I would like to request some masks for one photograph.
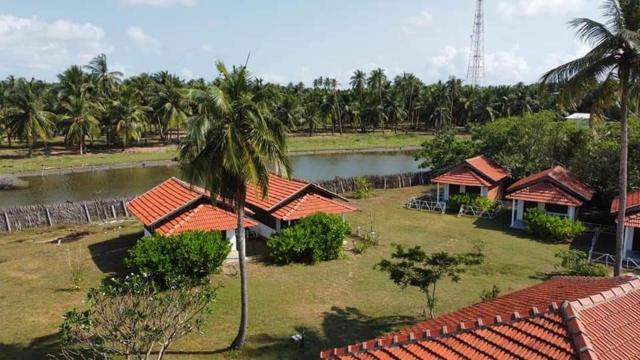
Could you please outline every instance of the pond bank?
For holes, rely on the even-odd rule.
[[[163,160],[150,160],[127,162],[112,164],[60,167],[44,168],[37,170],[20,171],[9,173],[18,177],[42,176],[53,175],[60,175],[109,170],[134,168],[145,167],[152,167],[173,166],[177,165],[177,161],[169,159]],[[402,146],[400,147],[383,147],[359,149],[332,149],[310,150],[292,151],[288,154],[291,156],[317,155],[333,155],[363,153],[386,153],[415,151],[419,150],[421,146]]]

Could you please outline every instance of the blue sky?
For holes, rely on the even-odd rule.
[[[201,77],[212,79],[216,74],[213,64],[218,58],[229,64],[243,63],[250,51],[250,71],[266,80],[283,83],[302,81],[306,83],[319,76],[333,76],[344,86],[354,69],[384,68],[390,77],[408,70],[427,82],[465,76],[475,0],[384,0],[235,0],[145,0],[57,1],[3,0],[0,5],[0,78],[10,74],[51,80],[70,64],[83,64],[100,52],[106,53],[111,66],[129,76],[142,72],[169,70],[184,78]],[[575,16],[600,18],[600,2],[595,0],[490,0],[485,3],[486,84],[534,82],[546,69],[585,53],[588,47],[576,41],[566,22]]]

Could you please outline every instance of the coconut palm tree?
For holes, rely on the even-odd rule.
[[[93,58],[88,65],[85,66],[94,80],[96,86],[103,95],[106,96],[110,95],[114,91],[116,86],[121,83],[121,80],[123,73],[119,71],[110,71],[108,65],[106,55],[102,53]]]
[[[383,98],[385,90],[387,86],[387,78],[385,74],[383,69],[378,68],[373,70],[372,70],[367,81],[367,86],[376,97],[374,104],[372,109],[370,109],[371,113],[376,114],[378,125],[381,125],[384,134],[385,126],[386,115],[384,112],[384,100]]]
[[[179,139],[179,130],[183,127],[190,112],[188,101],[183,95],[182,82],[177,76],[172,75],[165,71],[154,76],[159,83],[155,92],[151,96],[151,104],[154,109],[154,115],[160,126],[161,137],[165,137],[168,129],[178,129],[178,141]]]
[[[562,92],[574,96],[582,96],[588,84],[594,84],[600,82],[614,81],[620,84],[618,94],[621,106],[620,117],[619,195],[620,209],[617,219],[616,236],[616,261],[614,272],[616,276],[621,274],[624,244],[624,222],[626,206],[627,188],[628,130],[628,118],[632,80],[638,76],[638,70],[640,42],[640,1],[634,0],[606,0],[603,5],[605,24],[586,18],[576,18],[570,22],[571,27],[575,29],[579,38],[592,45],[592,49],[587,54],[580,58],[559,66],[549,71],[542,76],[542,83],[555,83],[561,85]]]
[[[65,112],[59,117],[63,122],[67,123],[67,128],[65,138],[65,142],[79,145],[79,154],[83,155],[85,146],[85,138],[87,135],[92,136],[98,136],[100,131],[100,125],[99,121],[96,117],[97,108],[99,104],[91,102],[86,91],[79,94],[70,96],[63,101],[61,105]]]
[[[115,133],[121,138],[123,149],[125,151],[130,140],[139,140],[146,129],[148,124],[148,112],[152,110],[151,107],[140,104],[135,95],[135,90],[129,86],[123,86],[117,99],[112,102],[110,106],[110,116],[114,122]]]
[[[9,107],[5,110],[6,122],[8,131],[13,135],[19,136],[27,142],[28,150],[28,157],[32,156],[34,143],[39,139],[46,143],[53,135],[55,130],[55,114],[46,110],[44,104],[44,93],[46,90],[43,84],[35,80],[28,81],[24,79],[18,79],[13,88],[6,92]]]
[[[192,182],[201,184],[211,192],[211,199],[221,198],[234,206],[237,216],[236,241],[239,257],[241,288],[241,318],[238,333],[230,347],[237,349],[242,347],[246,338],[248,319],[247,274],[245,252],[245,230],[244,226],[246,190],[249,183],[257,184],[264,194],[268,194],[269,178],[269,170],[271,166],[288,172],[290,168],[287,156],[286,137],[283,128],[269,123],[276,120],[268,114],[268,106],[261,101],[253,80],[245,66],[235,67],[229,72],[223,63],[217,61],[216,66],[220,76],[213,85],[209,85],[206,89],[191,89],[188,94],[190,100],[194,103],[197,110],[189,120],[187,134],[182,143],[179,152],[181,167],[186,178]]]
[[[366,73],[361,70],[355,70],[353,74],[350,78],[350,84],[351,88],[355,95],[357,99],[357,105],[351,105],[352,110],[357,113],[360,120],[360,125],[362,133],[366,132],[366,124],[359,115],[362,113],[362,108],[365,103],[366,77]]]

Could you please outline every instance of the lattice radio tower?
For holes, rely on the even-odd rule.
[[[473,87],[480,85],[485,74],[484,53],[484,25],[483,0],[477,0],[473,27],[473,31],[471,37],[471,43],[467,74],[467,79]]]

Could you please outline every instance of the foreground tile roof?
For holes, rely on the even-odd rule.
[[[161,235],[173,235],[188,231],[223,231],[236,229],[237,221],[235,214],[215,206],[209,203],[203,203],[191,209],[182,212],[156,227],[155,231]],[[255,222],[249,219],[245,218],[244,224],[246,228],[256,226]]]
[[[626,206],[627,210],[640,206],[640,191],[636,191],[638,192],[632,192],[627,194],[627,201]],[[617,195],[613,200],[611,206],[611,212],[614,213],[619,211],[620,203],[619,198]]]
[[[529,358],[552,359],[575,358],[574,353],[569,351],[567,345],[572,343],[557,306],[549,308],[550,304],[559,304],[565,301],[573,301],[606,291],[631,282],[633,277],[601,278],[575,277],[556,277],[542,283],[484,302],[469,306],[433,319],[422,322],[403,330],[347,347],[332,349],[321,353],[322,359],[361,359],[390,358],[389,353],[405,351],[403,347],[416,345],[426,351],[422,356],[405,354],[394,358],[399,359],[465,358],[459,354],[470,354],[474,351],[479,354],[470,358]],[[442,347],[449,350],[451,356],[437,355],[436,349]],[[496,357],[497,351],[506,351],[501,355]],[[521,354],[527,351],[533,351],[526,356]],[[542,349],[542,355],[537,351]],[[387,354],[386,358],[380,354]],[[640,312],[640,307],[635,308]]]
[[[478,156],[466,160],[462,163],[454,167],[450,170],[433,178],[432,183],[440,183],[461,185],[470,186],[491,186],[504,179],[509,176],[509,172],[484,156]]]
[[[203,195],[198,188],[193,188],[188,184],[174,177],[172,177],[130,201],[127,205],[129,211],[142,222],[147,226],[157,222],[168,215],[177,211],[187,204],[196,202],[201,199]]]
[[[289,202],[272,213],[273,217],[283,220],[296,220],[318,212],[322,212],[330,214],[343,214],[357,210],[355,208],[341,202],[335,201],[313,193],[308,193]]]
[[[507,189],[507,199],[513,193],[522,189],[529,188],[541,183],[545,183],[558,189],[554,192],[561,191],[581,202],[589,201],[594,195],[594,191],[587,185],[582,182],[578,179],[566,169],[560,166],[557,166],[531,175],[517,181]],[[540,195],[541,200],[549,196],[542,192]],[[568,201],[566,197],[560,194],[558,196]]]

